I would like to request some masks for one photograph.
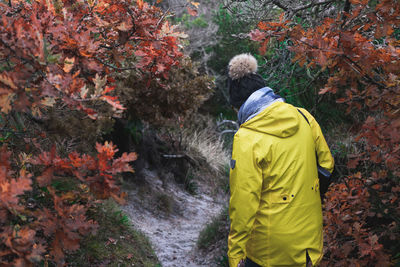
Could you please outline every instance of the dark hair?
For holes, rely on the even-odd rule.
[[[251,73],[239,79],[232,80],[229,76],[227,82],[227,87],[229,88],[230,102],[231,105],[236,108],[239,109],[242,105],[252,93],[266,86],[264,79],[258,74],[254,73]]]

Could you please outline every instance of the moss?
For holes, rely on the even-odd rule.
[[[107,201],[100,205],[89,214],[89,217],[96,220],[99,224],[99,228],[96,234],[86,237],[81,243],[81,248],[76,252],[69,256],[67,260],[69,266],[96,266],[100,265],[111,266],[138,266],[151,267],[160,266],[156,256],[146,236],[136,230],[128,223],[126,215],[120,211],[114,201]]]

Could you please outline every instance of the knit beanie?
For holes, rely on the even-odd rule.
[[[231,59],[228,65],[228,76],[227,85],[229,90],[230,100],[230,104],[239,110],[240,107],[247,99],[252,93],[266,86],[264,79],[260,75],[256,73],[258,67],[256,59],[252,55],[248,54],[241,54],[237,55]]]

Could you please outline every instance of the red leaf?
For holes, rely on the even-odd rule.
[[[266,33],[261,31],[257,29],[254,30],[249,33],[249,35],[250,39],[254,41],[259,42],[263,41],[266,37]]]
[[[282,23],[284,18],[285,12],[282,12],[279,17],[279,22]]]
[[[44,187],[50,185],[51,182],[54,175],[54,170],[51,166],[50,168],[47,168],[37,179],[39,186]]]
[[[102,96],[101,98],[104,100],[116,109],[123,110],[127,109],[126,108],[122,106],[118,100],[115,100],[115,97],[110,96],[106,95]]]
[[[160,73],[165,71],[166,69],[165,65],[161,64],[157,64],[157,72]]]
[[[139,9],[142,10],[144,5],[144,1],[142,0],[137,0],[136,2]]]
[[[320,89],[321,90],[317,93],[320,95],[324,94],[331,91],[332,89],[332,87],[327,87]]]
[[[269,29],[268,24],[266,22],[260,21],[262,22],[259,22],[257,26],[260,30],[265,31]]]
[[[107,86],[106,87],[102,93],[104,96],[107,92],[108,93],[112,91],[117,87],[115,86],[110,86],[112,87]]]
[[[133,170],[131,166],[128,163],[136,160],[137,159],[137,155],[136,153],[132,153],[126,154],[128,153],[123,153],[121,157],[113,161],[112,168],[112,172],[110,173],[114,174],[124,172],[133,172]]]
[[[16,88],[17,90],[17,86],[14,83],[11,77],[10,77],[5,73],[0,73],[0,82],[6,85],[15,90]]]
[[[197,10],[193,9],[189,7],[187,7],[187,9],[188,13],[192,16],[197,16],[198,14]]]
[[[347,166],[348,168],[352,169],[356,168],[360,160],[358,157],[357,158],[351,159],[348,161]]]

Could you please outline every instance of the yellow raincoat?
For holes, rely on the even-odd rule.
[[[255,116],[241,125],[234,138],[230,176],[230,184],[231,194],[229,211],[231,223],[228,245],[229,266],[236,267],[241,260],[247,257],[261,266],[306,266],[306,252],[314,265],[318,265],[323,255],[323,241],[322,214],[316,160],[316,150],[318,155],[319,164],[329,171],[333,171],[334,161],[318,124],[309,112],[304,109],[300,109],[310,122],[310,126],[294,106],[283,102],[275,102]]]

